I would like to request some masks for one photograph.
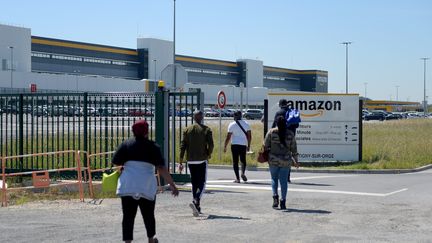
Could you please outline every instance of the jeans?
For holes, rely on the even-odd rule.
[[[288,181],[288,175],[290,171],[290,167],[282,167],[274,166],[270,165],[269,167],[272,180],[272,187],[273,195],[276,196],[278,195],[278,185],[280,182],[281,190],[281,200],[286,200],[287,192],[288,188],[288,184],[287,179]]]

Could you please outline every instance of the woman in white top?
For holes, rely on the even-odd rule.
[[[241,119],[242,115],[241,111],[234,112],[234,122],[230,123],[228,127],[228,131],[227,136],[225,141],[224,152],[228,151],[227,150],[227,145],[231,139],[231,149],[233,161],[233,167],[236,178],[235,183],[240,183],[239,171],[238,161],[239,163],[239,157],[241,162],[242,168],[241,177],[245,183],[248,180],[245,174],[246,166],[246,151],[250,151],[250,145],[252,136],[251,135],[251,130],[249,124],[245,121]]]

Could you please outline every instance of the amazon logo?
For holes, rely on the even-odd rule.
[[[322,116],[324,113],[324,111],[340,111],[341,109],[341,101],[325,101],[321,100],[315,101],[303,101],[299,100],[293,101],[294,100],[289,100],[288,102],[288,106],[296,109],[300,111],[301,111],[301,116],[303,117],[307,117],[309,118]]]
[[[316,117],[322,116],[324,114],[324,110],[318,110],[317,112],[313,113],[309,113],[305,114],[304,112],[299,112],[301,113],[301,117],[311,118]]]

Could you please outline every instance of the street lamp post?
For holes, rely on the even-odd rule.
[[[346,49],[346,93],[348,93],[348,45],[352,44],[352,42],[342,42],[341,44],[345,45]]]
[[[396,101],[398,101],[398,88],[401,87],[397,85],[395,86],[396,88]]]
[[[243,113],[243,99],[244,83],[242,82],[241,81],[239,85],[240,87],[240,108],[242,115]]]
[[[365,98],[367,98],[367,84],[369,83],[365,82],[364,81],[365,91]]]
[[[75,70],[73,71],[75,75],[75,91],[78,92],[78,76],[80,72],[80,70]]]
[[[153,59],[154,67],[154,80],[157,81],[157,77],[156,68],[157,60],[155,59]]]
[[[10,49],[11,53],[11,61],[10,72],[11,70],[10,77],[11,75],[10,82],[10,86],[12,92],[13,84],[13,68],[14,70],[13,65],[13,51],[14,47],[12,46],[7,47]]]
[[[424,96],[423,103],[424,115],[426,118],[427,114],[427,109],[426,92],[426,61],[430,59],[431,58],[424,57],[419,59],[423,60],[424,64]]]
[[[173,12],[173,68],[174,66],[173,75],[173,86],[175,90],[176,88],[176,68],[175,64],[176,42],[176,0],[173,0],[174,5]]]

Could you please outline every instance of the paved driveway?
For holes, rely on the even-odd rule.
[[[156,214],[158,238],[163,242],[364,242],[432,242],[432,171],[410,174],[388,175],[364,175],[293,173],[288,195],[287,211],[275,210],[271,208],[272,199],[268,172],[248,172],[249,182],[245,184],[234,184],[232,170],[209,170],[208,193],[203,197],[202,206],[205,217],[193,218],[188,204],[192,199],[187,185],[178,198],[172,198],[167,192],[158,196]],[[74,201],[40,202],[5,208],[0,208],[0,242],[117,242],[121,241],[121,209],[119,199],[106,199],[99,205]],[[145,231],[141,218],[136,218],[135,238],[140,242],[145,242]]]

